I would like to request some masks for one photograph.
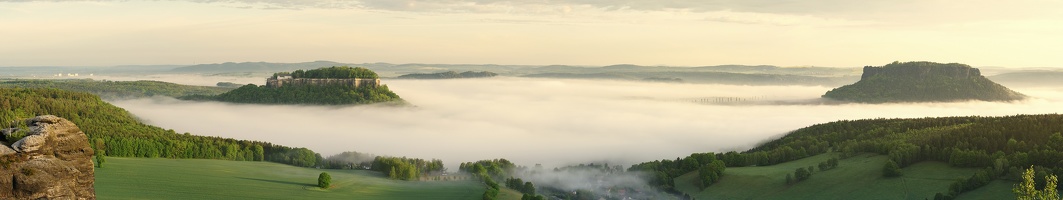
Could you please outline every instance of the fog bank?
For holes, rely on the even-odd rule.
[[[230,82],[242,85],[253,83],[257,85],[263,85],[266,78],[260,77],[245,77],[223,76],[176,74],[154,74],[150,75],[106,75],[80,76],[77,78],[87,78],[95,80],[124,81],[153,80],[186,85],[207,86],[216,86],[218,82]]]
[[[1014,89],[1036,99],[1015,103],[965,102],[959,103],[802,105],[712,105],[692,103],[680,100],[710,97],[760,97],[779,100],[804,100],[817,98],[831,88],[803,86],[744,86],[515,78],[502,77],[486,79],[445,80],[385,80],[385,84],[415,107],[348,106],[342,107],[316,106],[245,105],[212,102],[193,102],[162,98],[112,101],[153,125],[183,133],[265,141],[288,146],[307,147],[326,156],[346,151],[359,151],[373,154],[443,159],[448,168],[457,169],[457,163],[485,159],[506,158],[520,165],[542,164],[547,167],[606,160],[611,163],[624,164],[684,156],[696,152],[714,152],[746,149],[759,142],[801,127],[844,119],[956,116],[980,115],[985,116],[1054,113],[1063,112],[1063,91],[1051,87],[1034,90]]]

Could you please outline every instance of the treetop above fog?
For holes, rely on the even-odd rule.
[[[291,76],[291,78],[322,78],[345,79],[353,78],[372,79],[376,79],[380,77],[373,71],[366,68],[359,67],[335,66],[308,70],[298,70],[291,72],[283,72],[275,73],[271,78],[276,78],[279,76]]]

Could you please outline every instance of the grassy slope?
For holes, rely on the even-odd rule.
[[[521,192],[512,189],[506,188],[503,186],[498,195],[495,199],[502,200],[520,200],[523,195]]]
[[[881,169],[887,159],[886,156],[870,154],[860,155],[841,160],[838,168],[826,171],[815,171],[810,179],[790,186],[784,184],[786,173],[793,173],[796,168],[814,166],[834,155],[829,153],[772,166],[760,167],[739,167],[727,168],[721,181],[701,192],[695,184],[696,172],[689,173],[676,179],[677,188],[681,191],[692,194],[696,199],[918,199],[933,198],[936,193],[945,192],[953,181],[973,175],[977,169],[948,167],[944,162],[923,162],[904,168],[904,176],[897,178],[885,178],[881,176]],[[988,186],[972,191],[970,195],[963,195],[958,199],[1014,199],[1010,192],[1010,183],[1003,181],[996,181]]]
[[[1019,182],[1000,180],[994,180],[987,185],[972,191],[966,192],[959,195],[957,199],[966,200],[987,200],[1010,199],[1015,199],[1015,195],[1011,193],[1013,186]]]
[[[250,162],[192,159],[157,159],[108,157],[104,168],[98,168],[96,172],[96,191],[99,199],[386,199],[480,199],[485,188],[482,183],[471,181],[424,182],[412,182],[388,180],[377,172],[358,170],[326,170],[296,167],[268,162]],[[333,186],[330,190],[323,191],[316,187],[317,175],[322,172],[327,172],[332,176]]]

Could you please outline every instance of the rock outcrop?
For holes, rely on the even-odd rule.
[[[91,159],[94,153],[88,142],[87,136],[74,124],[70,121],[56,116],[46,115],[29,119],[25,121],[28,128],[19,129],[11,128],[0,131],[7,139],[9,135],[25,133],[26,136],[17,141],[4,141],[4,145],[0,145],[0,199],[95,199],[94,180],[94,167]]]
[[[964,64],[954,63],[945,64],[929,62],[894,62],[881,67],[868,66],[864,68],[861,80],[853,84],[837,88],[827,92],[823,97],[837,100],[870,103],[905,102],[941,102],[977,100],[982,101],[1011,101],[1024,99],[1026,96],[1017,92],[1013,91],[982,76],[978,69]]]
[[[959,64],[941,64],[925,62],[913,62],[916,64],[904,63],[894,63],[890,65],[880,67],[870,66],[865,66],[863,69],[863,73],[861,79],[868,79],[872,77],[881,75],[886,76],[908,76],[922,78],[929,78],[934,75],[939,76],[943,76],[963,79],[981,77],[980,70],[967,65]]]

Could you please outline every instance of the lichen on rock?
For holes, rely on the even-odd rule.
[[[32,118],[25,121],[28,131],[26,136],[17,141],[3,141],[4,146],[0,146],[0,199],[95,199],[94,180],[94,169],[91,159],[94,153],[88,142],[87,136],[74,124],[68,120],[53,115],[45,115]],[[2,132],[5,136],[20,130],[16,129],[4,129]]]

